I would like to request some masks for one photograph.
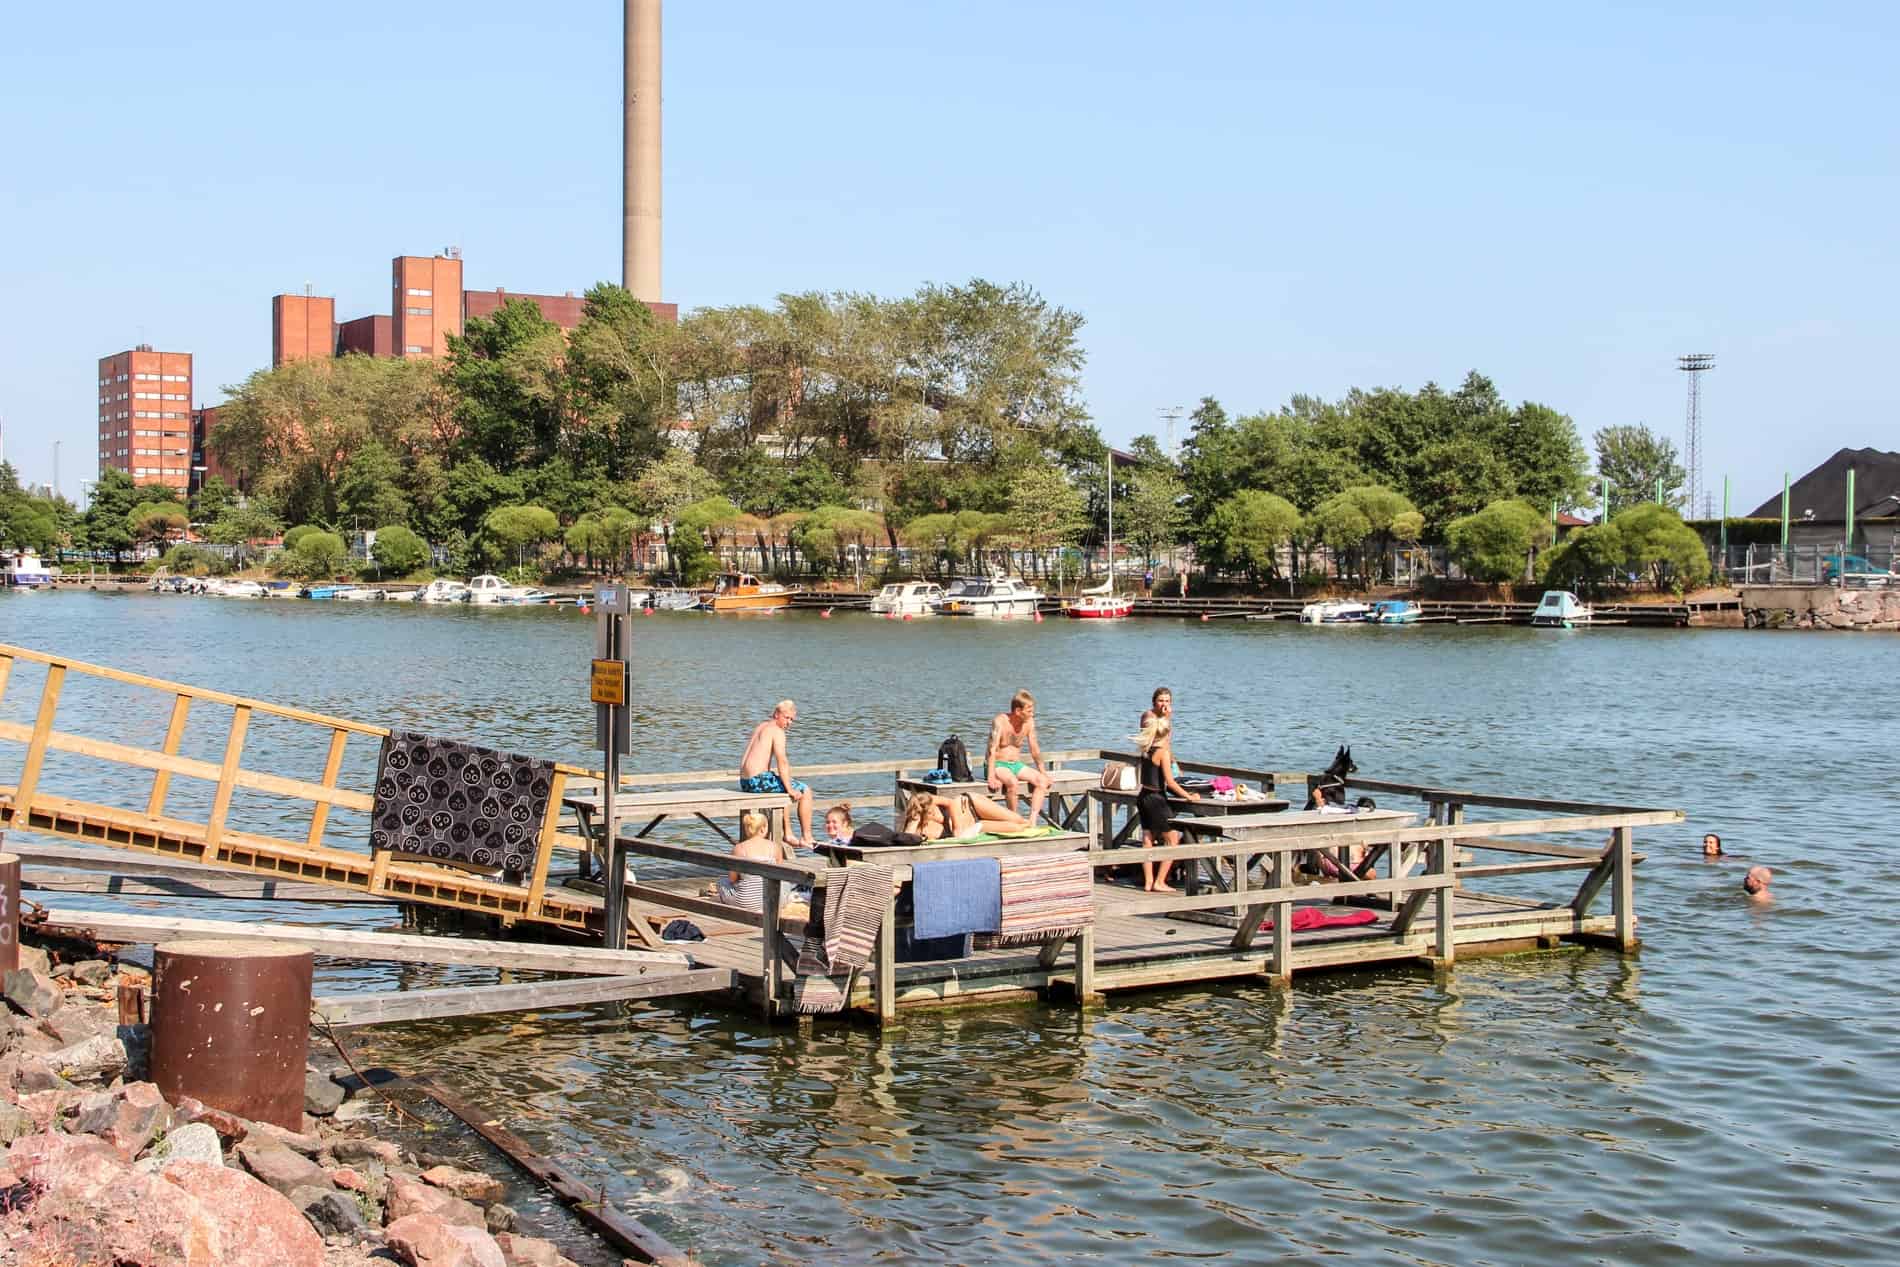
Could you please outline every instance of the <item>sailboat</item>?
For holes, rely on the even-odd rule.
[[[1107,545],[1108,577],[1100,584],[1081,591],[1078,598],[1064,607],[1065,614],[1071,619],[1090,619],[1099,620],[1122,619],[1132,615],[1133,599],[1115,595],[1114,590],[1113,516],[1113,470],[1114,454],[1111,448],[1107,456],[1108,490]]]

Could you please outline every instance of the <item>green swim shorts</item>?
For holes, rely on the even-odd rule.
[[[1007,771],[1013,774],[1020,775],[1028,763],[1021,761],[1005,761],[999,760],[991,763],[992,772],[998,770]]]

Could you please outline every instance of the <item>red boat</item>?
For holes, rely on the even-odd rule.
[[[1065,614],[1072,619],[1121,619],[1132,615],[1133,600],[1111,594],[1090,594],[1082,597],[1065,607]]]

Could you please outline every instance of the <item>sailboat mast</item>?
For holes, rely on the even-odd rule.
[[[1113,519],[1113,465],[1114,457],[1112,447],[1107,450],[1106,470],[1108,475],[1107,484],[1107,558],[1109,589],[1110,594],[1114,594]]]

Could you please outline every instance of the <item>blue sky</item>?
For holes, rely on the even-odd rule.
[[[1021,280],[1087,317],[1085,394],[1099,427],[1117,442],[1157,428],[1156,410],[1212,394],[1237,413],[1359,386],[1453,383],[1474,367],[1506,394],[1568,411],[1582,430],[1642,420],[1682,442],[1682,352],[1717,354],[1704,390],[1706,473],[1734,475],[1740,510],[1844,445],[1895,448],[1895,384],[1880,368],[1900,334],[1895,238],[1900,5],[1492,5],[1044,2],[673,0],[665,13],[666,293],[686,309],[813,288],[903,293],[926,281]],[[388,308],[387,260],[461,245],[469,288],[573,291],[619,274],[619,5],[608,3],[277,6],[207,0],[184,5],[32,5],[10,15],[0,65],[9,175],[0,195],[0,405],[8,457],[32,480],[48,479],[57,438],[67,492],[93,476],[96,357],[141,342],[195,353],[200,404],[269,360],[269,295],[312,283],[346,318]]]

